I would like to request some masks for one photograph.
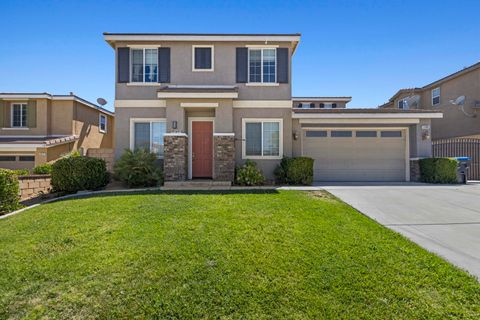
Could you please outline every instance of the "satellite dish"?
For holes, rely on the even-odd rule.
[[[450,103],[454,105],[455,105],[463,106],[465,103],[465,99],[467,98],[463,95],[461,96],[460,96],[454,100],[450,100]]]
[[[107,101],[103,98],[98,98],[97,101],[97,103],[101,105],[102,106],[106,105],[107,103]]]

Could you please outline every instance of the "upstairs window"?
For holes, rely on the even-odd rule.
[[[320,103],[320,108],[324,108],[329,109],[334,108],[333,103]],[[336,108],[336,103],[335,106]]]
[[[149,49],[145,48],[143,49],[132,49],[131,52],[131,82],[149,83],[153,83],[158,81],[158,49]]]
[[[27,127],[27,104],[25,103],[14,103],[13,105],[12,103],[11,116],[11,127],[21,128],[26,127]]]
[[[263,49],[249,49],[249,55],[248,53],[249,63],[249,79],[248,77],[250,83],[276,83],[276,48],[265,48]]]
[[[431,91],[432,99],[432,106],[436,106],[436,105],[440,104],[440,87],[436,88]]]
[[[214,69],[213,65],[214,65],[214,46],[193,46],[193,52],[192,57],[193,61],[192,64],[193,66],[192,71],[213,71]]]
[[[106,133],[107,129],[107,119],[106,115],[102,114],[100,114],[99,117],[99,131],[102,133]]]
[[[405,110],[409,109],[408,104],[408,102],[406,98],[402,99],[401,98],[398,102],[398,109],[402,109]]]
[[[315,104],[313,103],[300,103],[299,106],[299,108],[307,109],[310,108],[314,108],[315,106]]]

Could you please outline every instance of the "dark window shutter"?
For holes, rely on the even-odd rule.
[[[277,51],[277,79],[278,83],[288,83],[289,81],[289,57],[288,48],[278,48]]]
[[[129,48],[125,47],[122,47],[117,49],[117,69],[118,83],[125,83],[129,82],[129,75],[130,65],[129,60],[130,56],[130,52]]]
[[[248,48],[236,48],[236,82],[239,83],[247,83],[248,71]]]
[[[4,117],[6,106],[5,108],[6,104],[3,100],[0,100],[0,127],[6,127],[6,126],[4,122],[5,120],[5,115]]]
[[[325,106],[325,104],[324,103],[320,103],[320,108],[324,108]]]
[[[170,83],[170,48],[163,47],[158,49],[158,63],[159,73],[158,82],[165,83]]]
[[[315,104],[314,103],[310,103],[310,108],[315,108]]]
[[[332,108],[336,108],[337,106],[336,102],[335,104],[334,102],[332,105]]]
[[[27,127],[32,128],[36,128],[37,110],[37,105],[36,101],[32,100],[29,100],[27,106]]]

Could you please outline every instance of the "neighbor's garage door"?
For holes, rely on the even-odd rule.
[[[314,181],[405,181],[406,175],[406,135],[404,130],[370,130],[366,129],[358,130],[329,130],[307,129],[303,131],[303,155],[314,158]]]

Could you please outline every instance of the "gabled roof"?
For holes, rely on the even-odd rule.
[[[243,41],[260,42],[264,43],[271,42],[291,42],[293,45],[293,52],[294,52],[300,40],[301,34],[299,33],[283,34],[248,34],[198,33],[115,33],[103,32],[104,40],[113,48],[116,41],[148,41],[152,42],[157,41],[183,41],[206,42],[224,42]]]
[[[40,93],[22,93],[16,92],[14,93],[0,93],[0,99],[41,99],[75,101],[83,104],[84,105],[97,110],[101,112],[109,115],[114,116],[114,113],[108,110],[89,101],[75,95],[54,95],[46,92]]]
[[[442,83],[461,76],[467,73],[475,70],[480,68],[480,62],[479,62],[472,65],[461,70],[457,71],[442,78],[426,85],[422,87],[408,88],[401,89],[394,94],[389,100],[390,101],[378,107],[383,108],[387,106],[391,102],[395,100],[400,94],[407,93],[418,93],[431,88],[439,85]]]

